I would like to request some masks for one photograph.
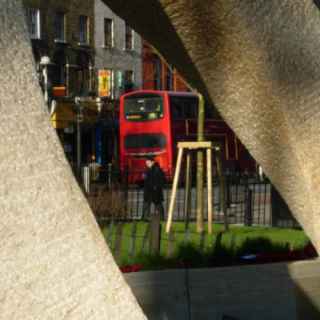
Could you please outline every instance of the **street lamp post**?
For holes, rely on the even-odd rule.
[[[80,182],[81,174],[81,128],[81,124],[83,120],[83,108],[81,104],[81,99],[80,97],[76,97],[75,99],[76,109],[76,127],[77,125],[76,133],[77,131],[76,140],[76,164],[76,168],[77,176]]]
[[[42,67],[43,82],[44,88],[44,97],[47,107],[48,105],[49,100],[48,87],[48,66],[51,62],[49,57],[47,56],[42,56],[40,60],[40,64]]]

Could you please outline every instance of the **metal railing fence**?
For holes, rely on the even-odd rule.
[[[268,226],[272,224],[271,203],[271,184],[267,178],[262,179],[258,176],[243,174],[225,174],[225,190],[226,212],[222,212],[220,177],[213,175],[213,196],[212,200],[213,208],[213,220],[218,223],[223,222],[224,214],[227,213],[229,224],[259,225]],[[90,191],[87,195],[90,204],[98,220],[120,220],[125,221],[138,220],[142,217],[143,205],[143,195],[144,191],[142,183],[133,184],[129,182],[128,176],[139,172],[128,172],[122,173],[110,167],[106,171],[101,171],[99,180],[91,182]],[[188,221],[193,222],[196,218],[196,186],[192,185],[190,196],[190,206],[188,211],[185,210],[186,191],[182,180],[178,189],[173,218],[174,221]],[[163,204],[166,218],[171,194],[171,182],[169,181],[165,186],[163,190],[164,198]],[[204,193],[204,216],[206,221],[207,213],[207,197],[205,188]]]

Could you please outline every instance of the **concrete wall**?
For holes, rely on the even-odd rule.
[[[133,50],[125,50],[125,21],[120,18],[100,0],[95,0],[95,46],[96,50],[95,63],[95,67],[98,69],[105,68],[114,70],[114,76],[115,92],[116,98],[119,93],[121,93],[121,88],[119,88],[119,82],[118,71],[132,70],[134,73],[134,83],[136,88],[141,88],[142,82],[142,44],[140,36],[134,31],[134,45]],[[114,46],[111,48],[104,48],[104,19],[108,18],[113,20],[114,40]]]
[[[149,320],[194,320],[222,320],[224,315],[239,320],[282,320],[286,319],[295,320],[315,320],[320,318],[320,261],[314,261],[261,265],[221,268],[189,270],[179,270],[152,272],[143,272],[124,275],[127,281],[131,287],[138,301]]]

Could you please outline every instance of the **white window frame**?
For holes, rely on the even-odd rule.
[[[114,48],[114,20],[110,18],[106,17],[105,17],[103,21],[104,25],[103,24],[104,31],[103,48]],[[106,45],[106,20],[111,21],[111,44],[110,46]]]
[[[79,45],[89,45],[90,39],[90,20],[88,16],[84,15],[80,15],[79,18]],[[81,41],[84,39],[81,39],[81,18],[84,17],[86,18],[85,34],[86,38],[85,41]]]
[[[66,41],[66,15],[65,13],[61,11],[57,11],[56,13],[55,11],[55,19],[58,14],[62,15],[63,19],[63,34],[62,38],[56,36],[56,33],[55,36],[55,42],[60,42],[65,43]],[[56,25],[54,25],[54,28],[56,28]],[[56,23],[56,20],[53,22]],[[53,31],[56,32],[56,29]]]
[[[124,50],[127,51],[133,51],[134,49],[134,45],[135,41],[134,40],[135,36],[134,35],[134,31],[129,25],[125,24],[125,39]],[[130,28],[131,34],[131,47],[129,48],[127,48],[127,27]]]
[[[128,84],[127,79],[127,74],[125,73],[129,72],[127,73],[131,72],[131,82],[134,87],[135,83],[135,79],[136,75],[134,70],[130,69],[126,69],[125,71],[124,69],[124,89],[126,89],[126,84]]]
[[[135,81],[135,71],[131,69],[128,69],[124,71],[124,76],[126,79],[126,73],[128,72],[129,73],[130,72],[132,76],[132,83],[136,82]]]
[[[28,28],[31,40],[32,39],[41,39],[41,18],[40,9],[38,8],[27,7],[26,10],[26,16]],[[36,20],[34,24],[35,28],[35,32],[32,32],[33,20],[32,22],[33,17]]]

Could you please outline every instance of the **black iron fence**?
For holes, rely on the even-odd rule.
[[[271,184],[267,178],[254,175],[242,174],[224,174],[225,190],[221,190],[221,177],[213,175],[213,194],[212,198],[213,214],[213,221],[218,223],[223,222],[226,214],[229,224],[261,225],[268,226],[272,225],[271,190]],[[92,182],[88,194],[88,199],[96,216],[99,221],[123,221],[138,220],[142,218],[143,204],[143,187],[142,183],[135,184],[130,182],[129,176],[136,173],[121,173],[111,168],[101,172],[98,180]],[[190,206],[186,211],[186,192],[183,180],[178,187],[173,216],[173,221],[195,221],[196,217],[196,188],[193,183],[190,193]],[[170,200],[172,184],[169,181],[164,188],[164,201],[163,203],[166,219]],[[207,220],[207,191],[205,187],[204,194],[204,219]],[[225,206],[222,205],[221,199],[225,199]],[[221,197],[221,192],[225,192],[225,196]]]

